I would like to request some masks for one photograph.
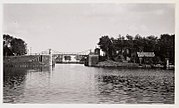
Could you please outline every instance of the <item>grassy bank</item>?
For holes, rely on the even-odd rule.
[[[121,62],[117,62],[110,60],[106,60],[108,61],[103,61],[98,63],[97,65],[96,63],[96,67],[133,67],[131,68],[139,67],[139,64],[135,63]]]
[[[155,68],[168,69],[174,70],[175,66],[174,68],[174,65],[169,65],[169,67],[167,68],[163,65],[159,64],[156,65],[152,64],[153,65],[145,64],[139,65],[138,63],[134,63],[122,62],[118,62],[110,60],[107,60],[105,61],[100,62],[94,66],[97,67],[115,67],[130,68]]]

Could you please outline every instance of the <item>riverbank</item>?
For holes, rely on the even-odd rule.
[[[94,66],[97,67],[116,67],[131,68],[166,68],[164,66],[159,64],[155,65],[154,64],[152,65],[142,64],[144,65],[139,65],[138,63],[134,63],[122,62],[118,62],[110,60],[105,60],[107,61],[97,62],[99,63]],[[170,67],[167,69],[174,69],[174,66]]]
[[[98,63],[98,64],[95,65],[95,67],[129,67],[127,68],[131,67],[136,68],[134,67],[139,67],[139,64],[135,63],[122,62],[118,62],[110,60],[106,60],[108,61],[103,61]]]
[[[139,67],[139,64],[135,63],[122,62],[118,62],[110,60],[106,60],[108,61],[103,61],[98,63],[98,64],[95,65],[95,67],[124,67],[131,68],[135,68]]]

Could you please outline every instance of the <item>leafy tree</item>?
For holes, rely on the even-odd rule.
[[[13,37],[7,34],[4,34],[3,37],[3,46],[10,46],[10,42],[12,41]]]
[[[126,36],[127,40],[133,40],[133,37],[127,34]]]
[[[143,37],[138,34],[134,37],[129,35],[126,35],[126,39],[123,35],[122,37],[120,34],[118,38],[110,38],[107,36],[102,36],[98,44],[100,47],[105,53],[108,58],[112,59],[115,57],[121,56],[122,54],[125,58],[126,56],[131,57],[132,52],[133,53],[135,53],[139,51],[150,52],[154,52],[156,56],[155,61],[155,63],[160,62],[161,60],[164,62],[166,57],[170,59],[170,62],[174,63],[174,49],[175,49],[174,45],[175,39],[175,35],[164,34],[163,33],[159,39],[158,38],[158,37],[151,35],[152,36]],[[128,51],[130,53],[127,53],[127,49]]]
[[[114,43],[114,47],[117,52],[118,50],[118,54],[122,54],[123,49],[126,47],[125,38],[123,35],[122,37],[119,33],[119,37],[116,39],[115,39]]]
[[[138,34],[137,34],[134,39],[134,47],[136,52],[139,51],[143,51],[144,50],[144,46],[142,45],[144,45],[144,41],[142,37]]]
[[[132,39],[135,39],[131,36],[127,34],[126,37],[127,39],[126,44],[127,48],[130,50],[130,54],[132,52],[134,52],[134,40]]]
[[[153,36],[149,36],[145,38],[144,39],[144,51],[147,52],[154,52],[156,48],[157,41],[157,37]]]
[[[98,46],[99,44],[99,46],[102,50],[103,51],[105,52],[105,55],[107,59],[111,59],[113,55],[114,51],[113,41],[112,43],[113,38],[111,39],[107,36],[102,36],[99,40]]]
[[[5,45],[4,47],[3,45],[3,56],[13,56],[14,55],[12,51]]]
[[[27,49],[26,48],[27,44],[21,39],[15,38],[14,37],[7,34],[4,34],[3,37],[3,46],[4,54],[8,56],[13,55],[11,53],[12,53],[15,55],[23,55],[27,53]],[[10,53],[8,52],[12,52]]]
[[[17,55],[23,55],[27,53],[26,50],[26,43],[21,39],[14,38],[11,42],[11,47],[13,52]]]
[[[175,39],[174,41],[175,35],[163,34],[162,34],[160,38],[158,43],[159,47],[159,52],[158,50],[159,54],[159,55],[164,62],[165,58],[169,58],[174,64],[174,43]]]

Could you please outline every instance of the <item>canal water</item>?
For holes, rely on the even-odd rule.
[[[84,104],[88,103],[101,104],[99,103],[116,104],[174,104],[174,70],[149,69],[134,69],[104,68],[86,67],[81,64],[55,64],[57,65],[53,68],[26,69],[22,68],[4,68],[3,87],[3,103],[39,103],[56,104],[61,103],[65,104],[70,103],[80,103]]]

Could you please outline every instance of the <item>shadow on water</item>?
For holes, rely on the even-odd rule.
[[[3,102],[6,103],[15,103],[15,101],[19,99],[16,98],[22,98],[23,96],[25,83],[27,74],[31,72],[46,72],[51,73],[53,69],[52,67],[46,67],[26,68],[8,67],[4,67],[3,70]]]
[[[105,75],[100,75],[102,76],[97,76],[98,84],[98,88],[100,92],[99,95],[100,100],[102,103],[106,102],[110,100],[112,104],[113,103],[141,103],[139,104],[148,103],[156,103],[173,104],[174,102],[174,77],[171,79],[166,76],[161,78],[157,76],[137,76],[129,75],[125,76]]]

